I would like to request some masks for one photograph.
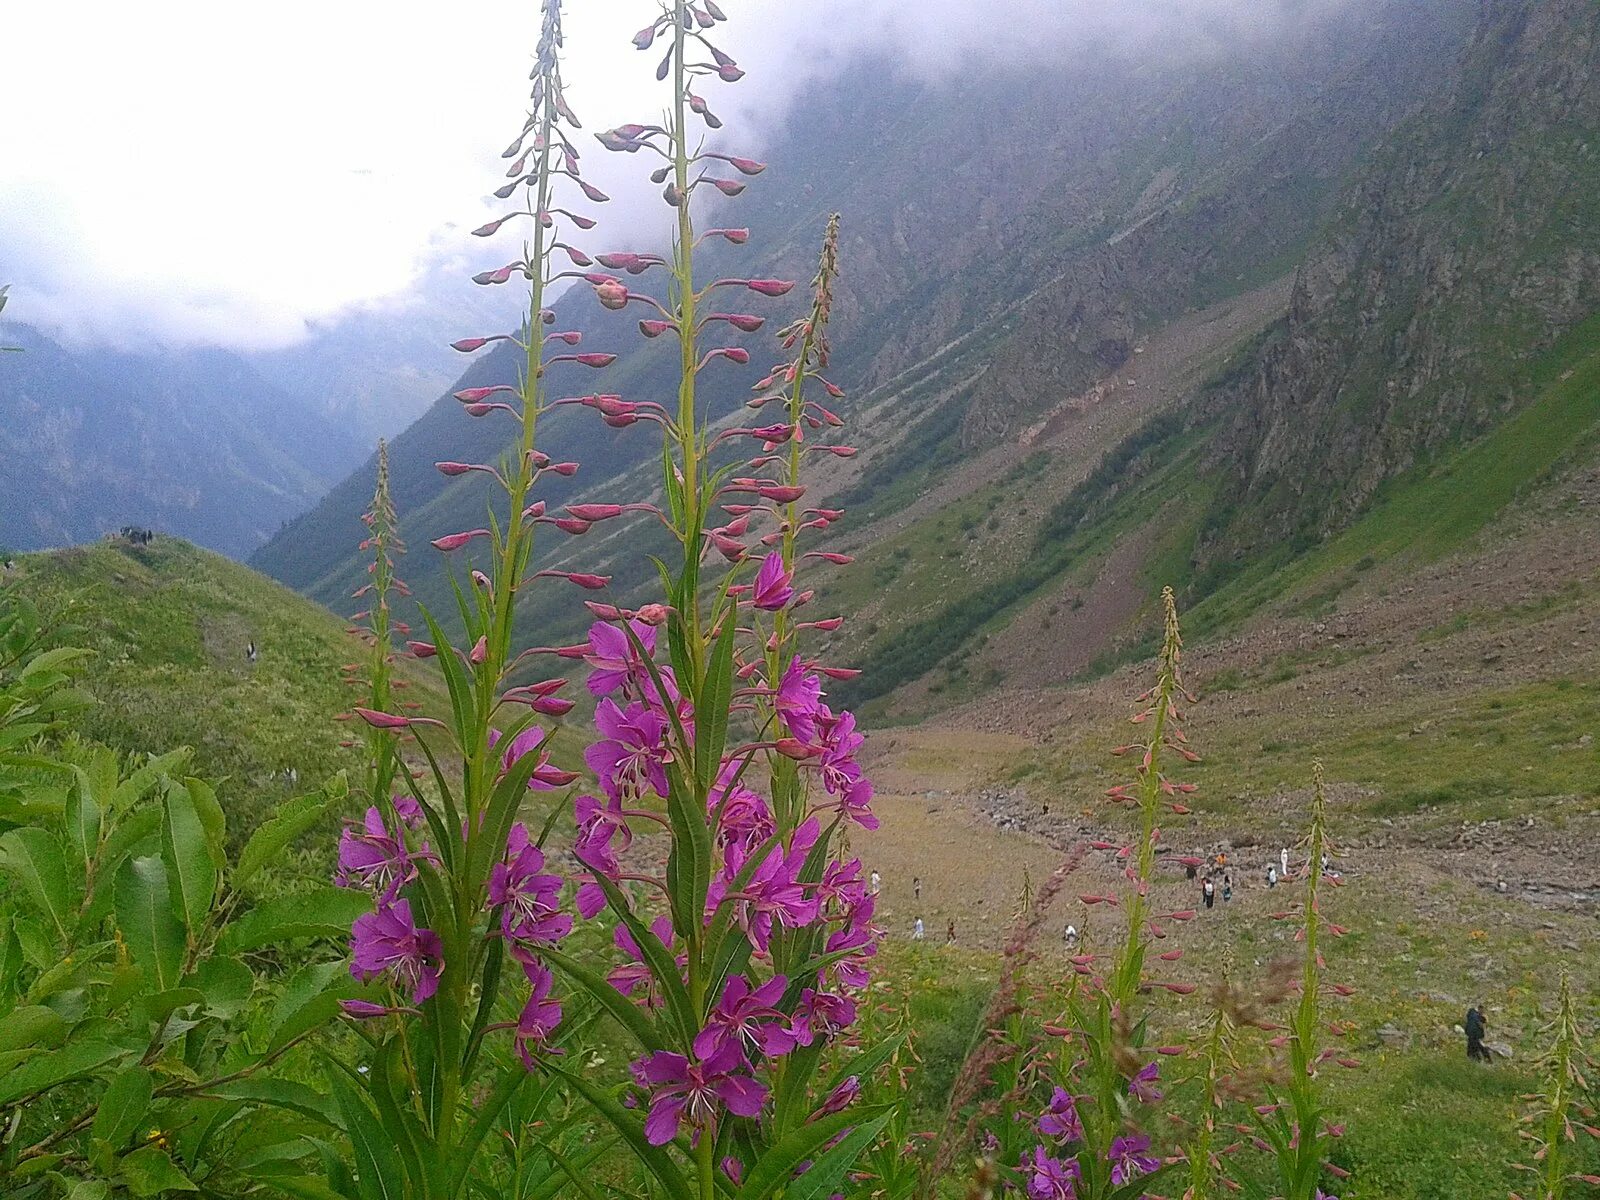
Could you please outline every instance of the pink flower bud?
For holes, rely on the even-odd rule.
[[[618,356],[608,353],[581,353],[567,357],[583,366],[594,368],[603,368],[612,364]]]
[[[625,308],[629,300],[629,292],[626,286],[618,282],[609,282],[596,288],[596,296],[603,307],[613,312]]]
[[[657,25],[653,24],[642,29],[633,36],[632,43],[640,50],[647,50],[653,44],[657,30]]]
[[[819,673],[831,679],[842,681],[852,680],[860,676],[862,672],[858,669],[822,666],[817,668]]]
[[[554,518],[551,523],[561,530],[574,536],[586,533],[592,527],[590,522],[575,518]]]
[[[854,557],[836,552],[813,551],[804,553],[803,558],[815,558],[836,565],[847,565],[855,561]]]
[[[469,653],[468,660],[472,665],[480,665],[486,661],[487,655],[487,646],[486,637],[480,636]]]
[[[753,279],[745,282],[746,287],[767,297],[781,297],[793,289],[795,285],[792,281],[785,281],[770,279]]]
[[[437,549],[443,552],[449,552],[461,548],[477,537],[488,537],[490,532],[486,529],[477,529],[469,531],[447,535],[433,540],[431,544]]]
[[[647,338],[655,338],[666,332],[675,328],[674,323],[668,320],[656,319],[643,319],[638,322],[641,334]]]
[[[496,340],[488,337],[473,337],[458,340],[450,344],[451,348],[459,352],[468,353],[475,351],[492,340]]]
[[[735,197],[741,194],[746,188],[745,184],[734,181],[708,177],[703,181],[709,183],[726,196]]]
[[[804,485],[767,485],[756,488],[757,494],[766,499],[782,503],[788,503],[799,500],[805,493],[806,489]]]
[[[437,655],[437,648],[434,644],[417,641],[411,641],[407,643],[407,648],[414,657],[421,659],[431,658]]]
[[[724,158],[729,164],[741,173],[750,176],[758,175],[766,169],[766,164],[749,158],[729,156]]]
[[[557,697],[541,697],[530,701],[530,707],[535,711],[545,715],[562,716],[571,711],[576,706],[574,701]]]
[[[405,728],[411,724],[410,719],[356,706],[353,711],[370,726],[377,729],[389,730]]]
[[[458,476],[480,468],[476,468],[469,464],[447,461],[435,463],[436,468],[440,473],[450,477]]]
[[[622,514],[625,510],[622,505],[601,503],[565,505],[566,512],[584,521],[593,522],[614,518]]]
[[[637,618],[643,623],[653,626],[659,626],[665,623],[671,610],[667,606],[653,603],[642,606],[637,613]]]
[[[799,761],[819,756],[822,752],[821,748],[808,745],[794,738],[779,738],[775,744],[775,748],[786,757]]]

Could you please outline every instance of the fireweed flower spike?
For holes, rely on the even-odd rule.
[[[371,1059],[344,1072],[370,1094],[355,1104],[376,1113],[392,1145],[406,1147],[385,1185],[396,1195],[455,1200],[500,1171],[479,1160],[501,1152],[501,1138],[484,1136],[513,1096],[533,1094],[527,1071],[548,1072],[568,1035],[553,963],[573,922],[564,878],[549,870],[538,839],[518,819],[527,807],[566,807],[577,773],[552,760],[556,744],[533,721],[567,707],[551,690],[510,675],[520,664],[514,614],[540,572],[531,567],[536,535],[546,523],[580,534],[590,523],[576,516],[546,517],[540,482],[573,474],[578,464],[554,462],[535,445],[539,417],[550,405],[547,370],[602,369],[615,355],[582,347],[576,333],[543,334],[553,319],[546,293],[567,262],[590,261],[572,241],[594,222],[580,209],[605,197],[580,179],[576,117],[567,103],[559,57],[563,39],[561,0],[543,0],[528,115],[509,150],[509,181],[495,193],[514,210],[478,232],[519,239],[482,278],[488,284],[526,281],[529,305],[520,331],[464,338],[452,344],[465,354],[492,347],[481,368],[501,375],[458,395],[469,414],[507,416],[507,444],[498,462],[442,454],[441,471],[484,486],[489,499],[480,527],[437,537],[432,546],[442,554],[475,553],[457,590],[454,638],[427,612],[428,633],[411,647],[440,671],[449,703],[436,717],[401,716],[389,693],[387,631],[405,632],[389,618],[388,590],[404,595],[389,566],[397,550],[382,458],[378,496],[368,522],[377,551],[369,616],[376,655],[369,699],[354,709],[376,746],[368,816],[340,848],[340,876],[377,892],[376,910],[355,920],[351,971],[360,979],[386,978],[416,1012],[404,1020],[369,1023]],[[420,781],[396,743],[411,738],[428,768]],[[400,813],[389,782],[403,773],[412,802]],[[594,582],[569,572],[560,584]],[[492,1022],[496,1010],[518,1019]]]

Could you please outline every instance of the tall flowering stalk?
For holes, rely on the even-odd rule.
[[[1189,810],[1180,798],[1194,792],[1194,785],[1167,777],[1170,760],[1196,761],[1182,728],[1181,701],[1192,701],[1180,678],[1182,642],[1174,596],[1170,588],[1163,591],[1164,636],[1155,685],[1137,701],[1143,706],[1132,720],[1145,729],[1144,740],[1118,749],[1117,753],[1138,757],[1134,782],[1109,789],[1111,800],[1134,808],[1137,815],[1136,836],[1130,844],[1094,843],[1097,849],[1114,851],[1126,882],[1119,895],[1082,895],[1084,904],[1122,907],[1126,916],[1124,939],[1102,970],[1094,954],[1075,954],[1071,963],[1083,980],[1068,999],[1060,1077],[1052,1083],[1048,1104],[1034,1122],[1041,1140],[1018,1166],[1018,1183],[1032,1200],[1075,1200],[1079,1198],[1131,1198],[1145,1194],[1172,1165],[1154,1143],[1150,1115],[1165,1097],[1160,1061],[1183,1052],[1179,1046],[1148,1047],[1143,997],[1155,988],[1183,995],[1193,991],[1193,984],[1152,977],[1147,970],[1153,943],[1166,937],[1169,923],[1193,918],[1190,910],[1153,912],[1149,891],[1155,878],[1162,812],[1186,814]],[[1159,953],[1161,963],[1176,962],[1182,954],[1176,950]]]
[[[606,198],[579,177],[578,151],[568,134],[579,126],[564,96],[559,56],[562,32],[560,0],[546,0],[532,75],[531,114],[506,153],[509,180],[495,195],[518,200],[508,213],[475,232],[486,237],[509,225],[524,233],[519,256],[474,278],[487,286],[522,277],[529,285],[528,320],[518,332],[465,338],[453,345],[463,353],[506,341],[522,350],[518,383],[457,392],[468,416],[511,422],[511,448],[497,465],[440,461],[445,476],[482,475],[498,493],[481,528],[441,537],[432,546],[445,554],[486,542],[485,564],[457,583],[460,646],[425,612],[430,640],[407,643],[412,655],[438,663],[449,696],[449,711],[439,720],[394,703],[386,656],[392,631],[387,605],[396,542],[383,474],[369,522],[374,553],[371,702],[355,713],[386,740],[414,734],[430,769],[424,785],[391,747],[376,760],[371,807],[339,843],[339,883],[371,891],[374,908],[352,928],[351,973],[376,985],[383,999],[346,1005],[371,1050],[362,1071],[347,1066],[331,1080],[355,1155],[355,1192],[414,1197],[454,1197],[501,1177],[485,1147],[521,1147],[525,1129],[496,1129],[504,1114],[538,1107],[529,1095],[546,1087],[529,1068],[561,1039],[562,1008],[545,953],[569,934],[574,918],[563,909],[563,878],[545,870],[541,838],[518,820],[525,806],[579,778],[550,761],[550,732],[538,722],[570,711],[560,678],[513,685],[516,598],[529,586],[536,530],[545,523],[576,534],[588,527],[580,518],[550,518],[532,494],[545,474],[571,475],[577,464],[553,462],[536,448],[537,417],[548,407],[547,372],[555,363],[602,367],[613,355],[562,352],[580,342],[577,333],[549,332],[548,290],[562,273],[555,254],[582,265],[590,259],[564,239],[566,229],[591,227],[592,219],[558,203],[557,191],[575,190],[593,202]],[[583,587],[604,587],[605,580],[548,571]],[[404,775],[410,795],[390,797],[389,778]],[[549,1159],[561,1154],[549,1137]]]
[[[341,877],[375,892],[375,910],[353,930],[353,971],[388,983],[390,1004],[358,1006],[377,1052],[365,1086],[415,1195],[456,1194],[493,1125],[532,1078],[582,1100],[593,1120],[610,1126],[662,1192],[680,1200],[738,1190],[743,1200],[758,1200],[784,1189],[830,1194],[892,1114],[858,1101],[863,1079],[890,1059],[893,1041],[865,1051],[846,1045],[878,935],[860,864],[830,852],[842,826],[874,824],[853,718],[826,705],[823,680],[852,674],[805,657],[805,631],[839,624],[795,615],[813,596],[797,585],[801,538],[827,527],[838,513],[798,508],[807,453],[851,454],[850,448],[804,440],[841,422],[809,393],[841,394],[823,376],[838,236],[830,223],[809,312],[782,334],[783,358],[748,404],[782,406],[779,421],[743,427],[710,410],[702,389],[724,363],[748,364],[750,352],[715,335],[760,330],[764,317],[713,308],[713,297],[782,297],[794,285],[773,279],[696,279],[695,247],[708,236],[742,245],[743,229],[696,231],[690,213],[707,190],[735,196],[761,163],[700,148],[699,124],[720,125],[695,87],[743,73],[707,36],[724,18],[714,4],[673,3],[634,42],[667,45],[657,75],[674,83],[667,125],[627,125],[598,135],[603,147],[660,158],[653,177],[677,216],[671,259],[639,253],[587,254],[559,232],[593,223],[552,203],[552,187],[574,182],[591,201],[604,198],[581,180],[559,69],[560,3],[546,0],[530,122],[507,152],[525,207],[479,230],[486,236],[520,215],[533,221],[520,258],[477,277],[490,286],[520,274],[531,281],[529,322],[522,335],[464,339],[463,351],[508,338],[526,352],[520,385],[458,392],[470,416],[516,419],[515,453],[496,466],[444,461],[443,473],[489,475],[508,502],[481,527],[436,540],[445,553],[486,541],[489,565],[458,592],[464,646],[453,647],[435,620],[413,653],[438,659],[451,699],[446,722],[360,708],[372,728],[416,734],[433,776],[404,809],[375,806],[341,846]],[[515,598],[529,578],[558,575],[594,593],[610,587],[604,575],[531,569],[534,530],[545,523],[572,535],[635,512],[661,521],[679,545],[660,600],[624,609],[611,597],[586,602],[597,620],[582,645],[513,651]],[[543,352],[546,345],[577,346],[576,332],[539,333],[553,319],[545,288],[566,277],[582,278],[607,310],[640,306],[643,337],[679,339],[681,373],[675,407],[608,394],[549,396],[545,371],[559,361],[604,368],[612,354]],[[539,414],[567,404],[593,411],[611,429],[653,424],[662,434],[662,501],[571,503],[557,516],[533,494],[543,474],[571,475],[577,464],[551,462],[534,441]],[[580,875],[569,881],[547,870],[540,836],[516,820],[531,790],[561,788],[579,778],[548,761],[549,738],[534,718],[569,711],[559,678],[511,687],[509,672],[546,654],[587,664],[597,737],[582,755],[598,786],[571,803]],[[611,1079],[561,1054],[566,1008],[579,999],[631,1045],[627,1077]],[[575,921],[604,919],[614,953],[601,961],[564,943]],[[596,1194],[575,1159],[546,1140],[538,1148],[587,1196]],[[635,291],[626,279],[666,276],[664,297]],[[743,465],[736,448],[759,447]]]
[[[1532,1175],[1536,1182],[1525,1194],[1512,1193],[1512,1200],[1560,1200],[1573,1193],[1573,1183],[1600,1188],[1600,1175],[1587,1173],[1576,1163],[1573,1148],[1580,1130],[1591,1138],[1600,1138],[1596,1113],[1586,1100],[1590,1088],[1584,1071],[1594,1068],[1584,1053],[1569,976],[1563,969],[1557,1015],[1547,1031],[1552,1042],[1541,1066],[1546,1082],[1545,1092],[1527,1097],[1530,1107],[1518,1135],[1535,1147],[1532,1164],[1515,1164]]]
[[[693,215],[705,195],[736,196],[764,166],[750,159],[701,148],[704,127],[721,127],[699,88],[713,81],[736,82],[743,72],[709,37],[724,18],[713,4],[670,3],[633,41],[643,50],[665,49],[656,74],[674,87],[666,124],[628,124],[598,135],[607,149],[659,159],[652,176],[676,218],[671,255],[601,254],[589,280],[602,307],[639,306],[642,337],[678,339],[680,372],[675,406],[602,395],[559,400],[592,409],[612,428],[652,424],[661,435],[661,501],[569,505],[570,516],[590,522],[646,512],[665,525],[678,546],[674,564],[661,563],[662,597],[633,607],[590,600],[596,621],[585,644],[550,651],[587,661],[600,738],[585,754],[601,793],[577,798],[580,916],[608,915],[622,959],[603,980],[584,962],[553,950],[549,960],[608,1012],[635,1047],[623,1101],[592,1078],[549,1060],[542,1064],[588,1100],[667,1193],[706,1199],[733,1186],[748,1200],[786,1189],[801,1172],[808,1194],[833,1191],[891,1114],[857,1102],[863,1078],[892,1052],[892,1043],[852,1056],[844,1047],[878,936],[859,860],[842,861],[832,846],[848,823],[872,827],[871,788],[854,758],[863,740],[850,714],[828,707],[823,680],[852,674],[806,658],[801,642],[808,629],[837,629],[837,619],[803,620],[796,611],[814,599],[798,582],[803,538],[825,528],[839,513],[802,508],[806,455],[852,453],[807,437],[841,422],[809,393],[839,390],[822,376],[837,251],[836,223],[830,223],[809,311],[780,335],[785,356],[746,403],[753,412],[778,405],[778,419],[746,426],[713,407],[715,372],[750,362],[750,352],[726,337],[760,330],[766,318],[723,303],[725,297],[776,298],[794,286],[774,278],[699,278],[695,252],[709,238],[741,246],[748,231],[723,227],[697,232]],[[664,835],[634,847],[626,868],[621,854],[645,823]],[[662,277],[664,295],[640,290]]]
[[[1313,789],[1310,833],[1302,845],[1306,855],[1304,895],[1296,937],[1302,948],[1296,1004],[1287,1026],[1270,1042],[1283,1056],[1278,1079],[1266,1081],[1267,1102],[1254,1110],[1261,1146],[1270,1152],[1274,1186],[1286,1200],[1334,1200],[1320,1188],[1328,1173],[1341,1173],[1326,1161],[1333,1142],[1341,1131],[1327,1122],[1319,1079],[1321,1068],[1330,1061],[1352,1070],[1360,1064],[1331,1046],[1324,1046],[1323,1002],[1328,994],[1349,996],[1351,988],[1327,981],[1322,939],[1342,937],[1346,929],[1327,919],[1322,909],[1324,890],[1339,881],[1326,870],[1334,850],[1328,832],[1323,766],[1319,760],[1313,766]],[[1293,912],[1275,914],[1283,919],[1293,919]]]
[[[368,708],[383,713],[395,703],[395,692],[406,684],[394,677],[394,635],[408,633],[410,627],[394,618],[393,601],[411,594],[396,572],[396,559],[404,551],[390,494],[387,442],[379,440],[374,498],[362,519],[369,533],[360,546],[373,556],[368,568],[370,579],[353,593],[353,599],[366,601],[367,608],[352,614],[353,631],[368,645],[367,675],[359,676],[360,664],[350,664],[349,682],[365,689]],[[367,790],[373,804],[388,804],[398,769],[398,756],[394,737],[368,724],[364,730],[369,752]]]

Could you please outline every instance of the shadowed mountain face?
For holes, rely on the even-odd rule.
[[[361,442],[349,429],[268,382],[243,359],[227,352],[208,350],[146,355],[67,348],[25,327],[8,326],[6,341],[23,349],[0,362],[0,456],[8,466],[0,476],[0,541],[18,550],[91,541],[126,524],[153,527],[241,558],[252,551],[286,519],[313,501],[356,460]]]
[[[1000,71],[938,84],[908,81],[883,62],[859,62],[816,96],[768,151],[769,172],[721,217],[752,228],[751,247],[707,255],[706,272],[808,278],[828,212],[844,212],[844,279],[836,311],[836,373],[857,395],[853,406],[887,417],[870,425],[868,464],[963,453],[1006,440],[1128,358],[1135,338],[1193,307],[1251,288],[1293,267],[1369,148],[1446,77],[1475,10],[1467,0],[1427,6],[1376,0],[1306,23],[1281,44],[1170,63],[1076,57],[1052,69]],[[446,396],[390,448],[395,500],[411,543],[483,523],[486,495],[477,479],[444,480],[431,467],[439,459],[493,462],[505,441],[505,427],[471,420]],[[254,564],[331,605],[357,583],[365,569],[354,549],[371,483],[370,461],[256,554]],[[541,441],[553,456],[584,461],[583,477],[561,500],[596,491],[633,494],[649,488],[649,476],[615,485],[655,459],[647,437],[604,430],[588,415],[564,411],[541,425]],[[649,399],[671,386],[670,364],[641,348],[604,374],[604,389]],[[583,294],[559,305],[560,323],[585,330],[589,348],[629,350],[631,323],[606,316]],[[436,562],[418,555],[406,568],[419,597],[437,607],[448,595]],[[513,382],[515,358],[492,353],[470,367],[462,385]],[[732,412],[754,374],[728,369],[716,417]],[[639,543],[619,536],[602,553],[621,559]],[[590,390],[595,384],[574,375],[556,386]],[[747,338],[759,364],[768,344]]]

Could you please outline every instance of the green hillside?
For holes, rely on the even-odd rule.
[[[338,744],[350,731],[333,718],[351,703],[340,669],[359,649],[334,615],[247,568],[185,542],[160,537],[147,547],[111,542],[20,558],[15,573],[19,587],[57,625],[56,640],[90,649],[94,655],[81,683],[97,702],[76,723],[81,734],[124,751],[158,752],[192,746],[196,773],[218,782],[218,793],[235,837],[285,799],[309,790],[339,769],[358,769],[360,754]],[[256,663],[247,661],[246,647],[253,641],[259,650]],[[285,775],[297,771],[298,785]]]

